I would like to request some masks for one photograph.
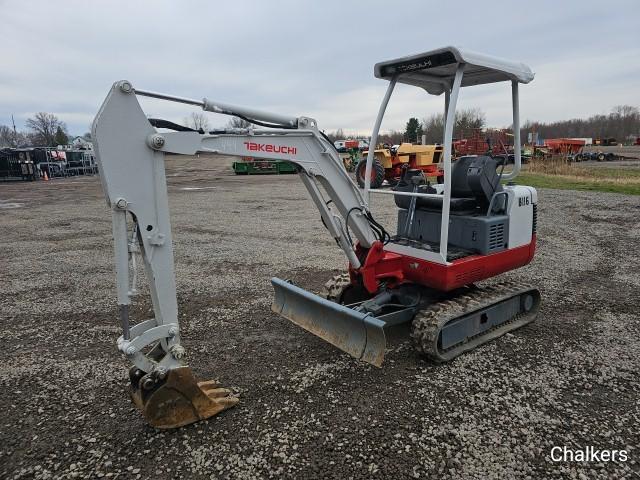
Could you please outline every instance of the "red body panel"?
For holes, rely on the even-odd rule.
[[[350,267],[352,282],[360,275],[364,286],[372,295],[378,290],[380,282],[384,281],[390,287],[406,282],[414,283],[442,291],[450,291],[475,282],[480,281],[523,266],[530,262],[535,254],[536,238],[535,233],[530,244],[487,255],[472,255],[452,262],[448,266],[391,252],[384,251],[382,243],[377,242],[371,247],[361,268],[357,271]]]
[[[438,169],[438,164],[429,164],[425,166],[420,166],[416,165],[415,161],[415,157],[411,157],[409,164],[399,162],[393,163],[391,169],[385,169],[385,180],[398,180],[402,175],[402,168],[404,165],[408,165],[410,169],[416,169],[421,170],[426,177],[436,177],[443,176],[444,172]]]
[[[560,138],[556,139],[549,139],[545,140],[544,145],[553,151],[551,152],[560,154],[565,153],[576,153],[580,151],[585,144],[585,141],[583,140],[564,138]]]
[[[505,130],[492,130],[470,129],[463,133],[463,138],[452,141],[453,152],[456,157],[468,155],[485,155],[490,154],[494,155],[509,154],[513,154],[513,146],[509,144],[509,139]]]

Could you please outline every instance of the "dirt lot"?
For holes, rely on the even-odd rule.
[[[297,177],[234,177],[225,162],[215,164],[203,158],[187,163],[169,160],[169,188],[175,239],[177,281],[184,344],[199,378],[216,378],[240,392],[241,404],[213,419],[177,431],[159,432],[145,425],[126,397],[127,365],[116,351],[117,326],[110,218],[97,177],[0,185],[2,367],[0,371],[0,478],[9,478],[385,478],[636,478],[640,476],[640,320],[638,314],[640,215],[640,197],[600,193],[540,190],[539,251],[533,264],[507,276],[528,280],[542,289],[543,305],[537,322],[448,364],[437,366],[417,356],[406,337],[396,336],[381,370],[358,362],[270,312],[273,274],[315,291],[346,263],[325,230]],[[555,447],[628,450],[627,462],[552,463],[549,452]],[[386,197],[377,216],[384,225],[393,226],[394,208]],[[148,318],[149,302],[141,296],[134,311],[139,319]]]

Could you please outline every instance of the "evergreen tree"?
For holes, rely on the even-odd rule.
[[[411,143],[420,143],[423,131],[422,126],[418,119],[414,117],[411,117],[406,125],[404,136],[404,140]]]
[[[68,143],[68,137],[64,131],[63,130],[61,126],[58,126],[54,137],[54,144],[57,145],[67,145]]]

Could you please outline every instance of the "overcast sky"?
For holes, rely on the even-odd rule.
[[[26,118],[39,111],[52,112],[68,124],[70,134],[84,134],[114,80],[129,79],[137,87],[187,97],[212,99],[282,113],[315,117],[321,129],[370,132],[387,83],[372,76],[374,63],[451,44],[529,64],[537,76],[532,83],[521,88],[521,120],[551,121],[607,113],[617,104],[640,105],[640,1],[463,1],[258,1],[70,1],[0,0],[2,47],[0,67],[0,124],[10,124],[12,113],[20,130]],[[442,110],[442,97],[432,97],[415,87],[399,86],[392,98],[382,130],[403,129],[408,116],[421,118]],[[510,125],[510,91],[507,83],[469,88],[461,92],[460,107],[482,107],[490,126]],[[144,99],[146,113],[179,122],[192,111],[189,107]],[[228,118],[209,114],[211,126],[222,126]]]

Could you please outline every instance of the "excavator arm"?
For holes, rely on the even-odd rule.
[[[229,391],[209,382],[197,383],[184,361],[185,352],[180,342],[172,241],[164,164],[164,153],[192,155],[199,151],[236,156],[257,156],[261,158],[288,161],[296,165],[300,177],[331,235],[356,270],[361,264],[346,229],[351,229],[361,248],[368,249],[380,238],[360,191],[348,175],[338,154],[328,140],[319,132],[315,120],[305,117],[292,118],[236,107],[207,100],[199,101],[138,90],[125,80],[114,84],[93,122],[92,133],[103,187],[108,205],[112,211],[119,314],[123,332],[117,343],[119,349],[134,365],[130,372],[133,400],[151,424],[160,428],[172,428],[206,418],[234,405],[238,400]],[[213,112],[240,116],[271,128],[234,129],[206,134],[193,131],[159,132],[152,126],[138,102],[137,95],[141,95],[198,106]],[[142,257],[153,303],[154,318],[132,325],[129,318],[129,306],[135,293],[135,262],[132,274],[130,267],[138,254]],[[283,289],[289,288],[283,281],[273,279],[281,307],[279,313],[295,321],[284,313]]]

